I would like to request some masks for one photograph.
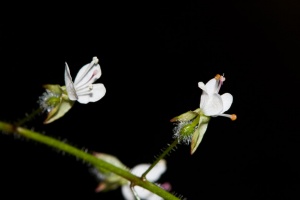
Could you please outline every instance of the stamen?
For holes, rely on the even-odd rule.
[[[235,121],[237,118],[238,117],[234,114],[232,114],[230,118],[231,118],[232,121]]]
[[[218,74],[215,76],[216,81],[217,80],[219,80],[222,76]]]
[[[217,85],[218,83],[217,88],[217,94],[219,92],[222,85],[225,80],[224,73],[222,77],[220,74],[217,74],[215,77],[216,81],[217,79]]]
[[[89,65],[85,71],[81,76],[80,79],[79,77],[77,83],[79,83],[86,75],[93,67],[94,65],[98,64],[98,60],[99,61],[97,57],[93,57],[93,60],[92,61]]]
[[[219,116],[227,117],[231,119],[233,121],[235,121],[237,118],[238,117],[234,114],[220,114]]]

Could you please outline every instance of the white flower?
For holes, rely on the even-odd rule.
[[[221,86],[225,80],[225,76],[215,75],[217,76],[209,81],[208,81],[206,85],[205,86],[203,82],[199,82],[198,85],[203,91],[201,97],[200,104],[200,108],[204,115],[214,117],[219,116],[230,117],[233,121],[236,117],[235,115],[223,114],[225,112],[230,108],[233,101],[233,97],[230,93],[226,93],[222,95],[219,95],[219,91]]]
[[[166,161],[164,160],[160,160],[146,176],[146,179],[151,182],[156,182],[160,177],[166,170]],[[137,194],[141,199],[148,200],[161,200],[163,199],[159,196],[141,187],[137,186],[134,187],[134,188]],[[137,176],[141,176],[150,166],[150,164],[139,164],[131,169],[132,174],[133,174]],[[123,185],[121,189],[122,191],[123,197],[127,200],[135,200],[135,198],[130,188],[129,182],[128,184]]]
[[[225,80],[225,77],[220,75],[216,75],[214,79],[209,80],[206,85],[202,82],[199,82],[198,85],[203,91],[201,96],[200,105],[200,114],[201,114],[198,125],[193,134],[191,144],[191,155],[195,152],[201,142],[206,131],[209,123],[210,117],[222,116],[230,118],[232,120],[236,120],[237,116],[234,114],[224,114],[231,106],[233,100],[233,96],[228,93],[222,94],[224,95],[219,95],[219,91],[222,85]]]
[[[95,84],[92,84],[101,76],[101,72],[100,65],[98,64],[98,60],[97,57],[93,57],[93,58],[92,62],[83,66],[79,71],[73,84],[72,79],[68,65],[65,62],[65,81],[67,93],[70,100],[75,101],[77,100],[80,103],[85,104],[89,102],[95,102],[99,100],[105,95],[106,91],[106,89],[103,84],[99,83]]]

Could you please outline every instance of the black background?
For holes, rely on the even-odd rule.
[[[43,92],[42,84],[64,84],[64,62],[68,62],[73,78],[82,66],[90,62],[93,56],[98,56],[103,74],[97,82],[103,83],[107,90],[106,96],[98,102],[85,105],[77,103],[64,117],[48,125],[43,125],[44,114],[26,126],[87,150],[113,154],[129,167],[152,161],[162,148],[172,141],[173,124],[168,121],[177,115],[198,108],[201,92],[197,85],[199,81],[206,82],[217,74],[225,73],[226,80],[220,93],[229,92],[235,97],[232,106],[227,113],[235,113],[239,117],[234,122],[222,117],[213,118],[201,144],[194,155],[189,155],[189,146],[181,145],[167,159],[168,170],[161,178],[161,182],[167,181],[172,184],[172,191],[189,199],[215,199],[219,198],[242,199],[299,199],[300,182],[299,163],[300,142],[299,129],[299,66],[300,28],[299,3],[295,1],[265,1],[223,1],[171,3],[102,3],[86,5],[27,5],[8,8],[0,30],[1,68],[1,104],[0,121],[14,122],[38,106],[37,99]],[[97,182],[86,164],[72,157],[35,142],[2,133],[0,137],[0,191],[1,199],[19,197],[28,198],[63,197],[74,198],[82,196],[86,199],[123,199],[119,190],[107,193],[94,193]]]

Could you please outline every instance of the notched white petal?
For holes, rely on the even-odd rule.
[[[202,82],[198,82],[198,87],[201,89],[206,92],[206,87],[204,83]]]
[[[210,95],[215,94],[213,93],[217,93],[217,89],[218,85],[217,86],[218,81],[214,78],[207,82],[206,86],[205,84],[206,87],[206,92]]]

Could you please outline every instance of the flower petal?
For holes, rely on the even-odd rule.
[[[231,106],[231,105],[233,101],[233,97],[230,93],[226,93],[222,95],[221,96],[223,104],[223,108],[222,113],[226,112]]]
[[[65,64],[65,78],[64,76],[65,80],[66,90],[67,90],[68,96],[70,100],[74,101],[78,99],[78,95],[77,97],[73,82],[72,81],[72,77],[71,77],[69,68],[66,62]]]
[[[146,175],[146,179],[151,182],[153,182],[157,181],[160,177],[166,170],[167,169],[166,165],[166,161],[164,160],[160,160],[150,172]]]
[[[153,193],[148,190],[138,186],[135,186],[134,188],[136,192],[140,199],[147,200],[164,200],[161,197]],[[131,190],[129,185],[123,185],[121,189],[124,199],[129,200],[135,200],[135,198]]]
[[[223,105],[221,96],[220,95],[216,93],[209,97],[209,98],[207,102],[203,108],[202,109],[203,113],[207,116],[212,116],[217,115],[221,113],[223,109]]]
[[[74,83],[76,90],[91,84],[95,82],[101,75],[101,69],[99,64],[96,63],[98,63],[98,59],[95,57],[94,57],[92,62],[83,66],[79,71],[74,81]]]
[[[218,81],[214,78],[212,79],[211,80],[207,82],[206,87],[206,92],[210,95],[215,94],[213,93],[217,93],[218,83]]]
[[[205,116],[201,117],[200,118],[199,124],[193,135],[191,143],[191,154],[193,154],[196,150],[201,142],[205,133],[207,129],[208,123],[207,121],[203,123],[203,117]]]
[[[153,182],[157,181],[160,177],[166,170],[166,161],[164,160],[160,160],[152,169],[146,176],[146,179],[151,182]],[[154,194],[148,190],[138,186],[135,186],[134,188],[137,194],[141,199],[154,200],[162,200],[162,198],[155,194]],[[141,164],[137,165],[131,169],[131,173],[137,176],[141,176],[150,166],[150,164]],[[123,197],[127,200],[135,200],[135,198],[130,188],[129,184],[127,184],[122,186],[121,190],[122,190]]]
[[[152,169],[146,176],[146,179],[151,182],[153,182],[157,181],[160,177],[166,170],[166,161],[164,160],[160,160]],[[150,164],[140,164],[132,168],[131,172],[137,176],[141,176],[150,166]]]
[[[198,87],[204,91],[207,92],[206,89],[206,87],[204,83],[202,82],[198,82]]]
[[[207,103],[209,99],[209,95],[204,91],[203,90],[200,100],[200,109],[202,109],[206,106],[206,102]]]
[[[141,187],[137,186],[134,187],[134,188],[136,192],[140,199],[147,200],[163,200],[162,198],[155,194]],[[125,200],[135,200],[135,199],[134,195],[133,195],[129,185],[123,185],[121,189],[122,193],[123,196]]]
[[[92,84],[82,89],[77,92],[78,98],[77,102],[78,101],[80,103],[85,104],[89,102],[95,102],[99,100],[105,95],[106,91],[106,89],[104,85],[100,83],[96,84]]]
[[[124,185],[121,187],[121,191],[123,196],[125,200],[135,200],[135,198],[131,190],[129,185]]]
[[[163,200],[163,198],[153,193],[151,193],[151,195],[147,197],[147,200]]]

